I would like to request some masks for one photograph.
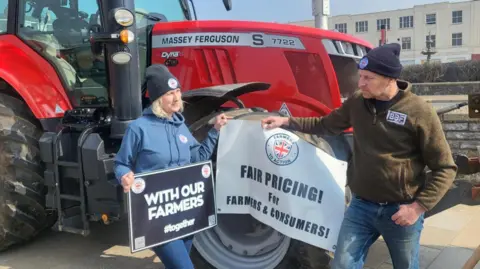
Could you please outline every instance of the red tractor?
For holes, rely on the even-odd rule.
[[[0,174],[0,249],[32,239],[39,232],[52,226],[55,230],[88,235],[90,221],[111,222],[125,217],[125,195],[113,175],[113,160],[127,125],[141,115],[142,109],[149,105],[146,91],[142,81],[144,69],[152,63],[165,63],[181,81],[187,106],[184,113],[190,128],[198,140],[202,139],[211,118],[223,111],[238,119],[259,119],[272,114],[286,113],[297,116],[324,115],[341,105],[342,97],[347,97],[356,86],[356,61],[368,52],[370,44],[347,35],[318,29],[278,24],[223,21],[193,21],[188,0],[149,1],[145,0],[82,0],[1,0],[6,30],[0,33]],[[319,268],[329,263],[330,257],[325,251],[284,236],[247,215],[219,215],[218,227],[197,235],[192,255],[197,268],[244,268],[248,269],[291,268]],[[351,132],[338,137],[322,137],[300,134],[303,138],[342,160],[350,160]],[[227,11],[232,7],[230,1],[224,0]]]

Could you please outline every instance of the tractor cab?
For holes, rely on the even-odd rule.
[[[108,1],[84,0],[19,0],[17,13],[17,36],[36,51],[54,66],[74,107],[109,106],[109,78],[105,51],[101,43],[92,48],[91,32],[97,32],[106,33],[105,24],[109,24],[112,18],[111,14],[105,16],[101,6]],[[117,37],[122,41],[131,42],[128,38],[137,38],[140,60],[141,75],[146,63],[146,41],[145,26],[151,22],[189,20],[190,16],[189,11],[182,5],[182,1],[175,0],[159,1],[138,0],[134,1],[136,23],[133,27],[141,30],[131,29],[128,34]],[[124,20],[129,16],[128,11],[117,14]]]

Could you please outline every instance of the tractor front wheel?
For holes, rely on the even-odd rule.
[[[219,214],[218,219],[218,226],[195,235],[191,257],[196,269],[222,269],[226,268],[247,269],[288,269],[292,268],[313,269],[328,268],[333,256],[327,251],[297,240],[288,237],[265,225],[249,215],[231,214]],[[348,144],[339,147],[320,137],[294,132],[301,138],[330,154],[340,159],[347,158],[349,149]],[[271,115],[280,115],[275,113],[253,111],[249,109],[234,109],[224,113],[236,119],[249,120],[260,120]],[[210,127],[207,123],[214,115],[210,115],[199,120],[191,126],[192,133],[199,141],[203,140]],[[211,158],[215,168],[216,155]]]
[[[4,250],[15,244],[27,242],[46,226],[48,219],[45,207],[45,190],[38,141],[41,135],[41,129],[34,123],[35,119],[24,102],[16,98],[0,93],[0,250]]]

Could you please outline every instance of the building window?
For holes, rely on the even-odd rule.
[[[340,32],[343,33],[347,33],[347,24],[345,23],[341,23],[339,24],[335,24],[335,29]]]
[[[356,32],[359,33],[364,32],[368,32],[368,21],[358,21],[360,22],[356,22]]]
[[[402,37],[401,42],[402,40],[402,50],[411,50],[411,37]]]
[[[378,31],[381,30],[381,26],[384,25],[386,30],[390,30],[390,20],[389,18],[387,19],[378,19],[377,22],[377,29]]]
[[[453,33],[452,36],[452,46],[462,46],[462,33]]]
[[[409,28],[413,28],[414,23],[413,22],[413,16],[404,16],[399,18],[399,23],[400,29]]]
[[[436,24],[436,14],[427,14],[426,17],[426,24]]]
[[[436,46],[436,35],[427,35],[425,40],[427,43],[429,38],[430,38],[431,44],[431,48],[435,48]]]
[[[463,11],[452,11],[452,22],[453,24],[457,24],[462,23],[463,19]]]

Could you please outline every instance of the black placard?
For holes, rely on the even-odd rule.
[[[128,194],[129,235],[131,252],[133,253],[188,236],[213,227],[217,224],[216,205],[215,200],[213,170],[211,161],[205,161],[180,167],[139,174],[135,175],[135,180]]]

